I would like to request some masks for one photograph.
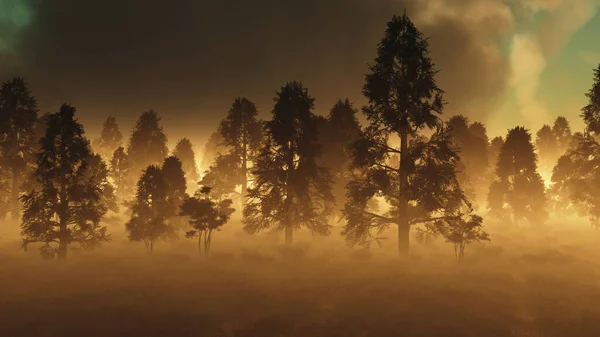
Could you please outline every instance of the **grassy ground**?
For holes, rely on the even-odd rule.
[[[460,266],[453,260],[452,247],[440,241],[426,247],[413,244],[413,254],[407,259],[395,258],[393,241],[367,255],[351,252],[333,237],[313,241],[307,236],[299,238],[298,248],[292,251],[284,250],[263,237],[253,238],[225,233],[215,238],[213,256],[209,259],[197,257],[194,241],[183,240],[173,244],[158,245],[153,256],[146,255],[142,245],[129,244],[122,235],[115,235],[114,242],[97,252],[71,255],[66,262],[41,260],[35,251],[19,252],[16,238],[4,239],[0,252],[0,336],[315,336],[582,336],[600,336],[600,291],[598,274],[599,232],[585,227],[573,228],[556,224],[548,228],[522,229],[490,228],[493,242],[468,248],[465,262]]]

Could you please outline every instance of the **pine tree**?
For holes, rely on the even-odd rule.
[[[186,192],[187,187],[181,161],[176,156],[170,156],[165,159],[162,168],[162,175],[165,181],[166,197],[167,207],[164,212],[163,216],[172,224],[177,224],[181,222],[174,218],[178,215],[180,206],[188,196]]]
[[[212,239],[213,232],[220,230],[222,226],[228,222],[232,213],[235,211],[231,206],[233,203],[231,199],[226,199],[218,201],[211,197],[210,193],[211,191],[210,187],[203,186],[194,196],[185,200],[181,206],[180,215],[189,217],[189,225],[194,229],[186,232],[186,237],[191,238],[198,238],[198,245],[199,255],[204,248],[204,255],[209,255]]]
[[[155,242],[161,239],[166,239],[174,234],[174,228],[168,221],[166,215],[169,211],[168,190],[166,180],[160,167],[155,165],[151,165],[144,171],[137,184],[136,198],[130,206],[131,218],[126,224],[129,240],[133,242],[144,242],[146,248],[149,253],[153,252]]]
[[[540,129],[536,134],[536,145],[541,168],[545,171],[550,171],[556,162],[559,153],[558,149],[558,145],[557,138],[554,133],[552,129],[549,125],[543,125]]]
[[[76,109],[64,103],[57,113],[50,116],[45,136],[41,139],[41,149],[37,156],[36,169],[34,175],[40,186],[22,197],[24,210],[22,224],[23,247],[27,248],[30,243],[43,243],[41,250],[43,255],[51,257],[57,255],[60,260],[66,258],[69,244],[84,249],[91,248],[110,240],[105,228],[99,225],[108,208],[110,185],[106,178],[106,171],[98,157],[93,156],[88,141],[85,137],[83,126],[77,122],[74,116]]]
[[[600,135],[600,63],[594,71],[594,76],[592,88],[585,95],[588,99],[588,103],[582,110],[581,116],[585,122],[588,132],[593,134]]]
[[[249,199],[244,209],[244,229],[252,234],[268,228],[275,228],[285,231],[286,244],[291,244],[293,240],[293,231],[304,226],[314,233],[329,234],[327,219],[331,215],[334,201],[331,191],[331,177],[326,169],[317,165],[317,159],[320,154],[317,130],[317,119],[313,112],[314,100],[300,82],[289,82],[276,95],[272,121],[265,122],[265,130],[268,140],[263,146],[257,158],[253,172],[256,186],[248,190]]]
[[[13,219],[18,219],[20,211],[19,197],[23,190],[22,185],[27,173],[27,162],[31,157],[36,149],[35,138],[35,128],[38,111],[37,101],[22,78],[17,77],[2,84],[0,90],[0,166],[8,169],[10,176],[10,209]],[[2,184],[6,187],[8,181],[4,180]]]
[[[226,153],[226,149],[223,137],[219,131],[214,131],[211,135],[205,145],[201,165],[201,169],[205,171],[212,165],[220,153]]]
[[[92,145],[95,151],[101,155],[103,159],[107,161],[111,159],[114,152],[117,148],[121,146],[121,142],[123,137],[120,131],[115,117],[109,116],[103,124],[100,138],[95,139]]]
[[[122,200],[129,200],[134,194],[134,186],[131,176],[131,167],[127,153],[125,151],[124,147],[120,146],[114,152],[110,161],[110,170],[109,175],[112,180],[115,190],[116,196]]]
[[[552,132],[556,138],[557,146],[558,146],[559,154],[562,155],[568,150],[571,145],[573,141],[573,135],[568,121],[564,116],[559,116],[555,121],[552,128]]]
[[[150,165],[160,165],[168,154],[167,139],[160,124],[160,118],[157,112],[150,110],[142,114],[136,124],[132,133],[127,151],[131,167],[132,174],[137,177],[140,171]]]
[[[219,131],[223,138],[223,144],[229,148],[229,158],[234,159],[239,167],[239,175],[236,177],[240,179],[242,204],[247,196],[248,180],[249,171],[248,166],[249,162],[253,161],[258,151],[262,138],[262,127],[261,122],[258,118],[258,111],[256,105],[245,97],[240,97],[235,99],[229,111],[227,116],[221,123],[219,127]]]
[[[322,147],[322,153],[318,160],[332,175],[332,191],[337,204],[341,206],[345,201],[345,186],[351,179],[356,172],[352,172],[350,168],[352,160],[352,150],[351,145],[357,140],[361,130],[360,125],[356,116],[357,111],[349,100],[345,99],[344,101],[340,100],[336,103],[330,111],[328,117],[319,119],[319,141]]]
[[[514,221],[525,219],[535,223],[544,222],[547,217],[545,206],[546,202],[545,187],[543,180],[537,171],[537,159],[529,131],[522,127],[517,127],[510,130],[500,151],[495,173],[497,178],[490,187],[488,202],[491,213],[500,218],[512,215]]]
[[[370,103],[363,110],[370,124],[362,133],[360,138],[354,145],[354,168],[364,171],[364,176],[348,184],[348,200],[344,211],[347,221],[343,233],[352,244],[368,244],[373,237],[372,230],[382,232],[392,223],[398,226],[398,246],[400,254],[408,253],[410,227],[452,214],[463,204],[464,196],[456,177],[456,168],[459,158],[451,143],[451,138],[444,129],[439,117],[443,108],[442,90],[435,83],[436,70],[428,54],[428,43],[405,13],[402,17],[394,16],[378,48],[378,55],[367,76],[363,93]],[[383,196],[391,207],[389,212],[377,215],[369,206],[369,201],[377,196]],[[434,133],[428,141],[418,133],[423,129],[435,129]],[[387,165],[389,158],[397,154],[399,158],[398,168]],[[389,146],[389,139],[396,135],[400,140],[400,148]]]
[[[196,160],[191,141],[187,138],[181,138],[176,145],[173,155],[181,161],[183,170],[185,174],[186,182],[188,187],[195,186],[198,184],[199,179],[198,170],[196,166]]]

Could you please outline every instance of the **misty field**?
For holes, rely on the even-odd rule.
[[[322,238],[299,237],[295,248],[285,250],[263,236],[250,239],[234,230],[216,236],[213,256],[198,257],[194,239],[158,244],[153,254],[147,254],[141,244],[130,244],[122,234],[115,233],[111,243],[92,253],[71,253],[67,261],[41,260],[36,249],[20,252],[17,239],[5,234],[2,238],[0,285],[0,336],[596,336],[600,335],[600,293],[597,262],[600,233],[585,226],[571,227],[554,224],[535,230],[519,229],[507,230],[497,225],[489,226],[495,240],[485,245],[468,247],[465,262],[456,264],[451,246],[440,240],[425,246],[413,242],[413,252],[408,260],[398,258],[393,244],[385,242],[383,248],[373,248],[371,254],[349,250],[336,237]]]

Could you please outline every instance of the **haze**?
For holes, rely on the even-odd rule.
[[[600,235],[600,61],[598,0],[436,0],[176,1],[74,1],[0,0],[0,336],[600,336],[599,240]]]

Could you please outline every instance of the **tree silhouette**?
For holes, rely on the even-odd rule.
[[[506,140],[501,149],[495,171],[496,179],[490,187],[488,202],[491,214],[501,218],[512,214],[514,222],[525,218],[531,222],[542,222],[546,220],[547,214],[545,208],[546,199],[544,182],[537,171],[537,159],[529,131],[522,127],[517,127],[509,131]]]
[[[557,138],[554,133],[551,127],[547,125],[543,125],[540,130],[536,134],[536,145],[541,168],[545,171],[551,170],[557,160],[559,151],[558,146]]]
[[[452,138],[452,142],[458,151],[460,157],[459,172],[458,176],[460,185],[466,192],[470,199],[474,199],[481,194],[481,188],[484,184],[487,170],[489,166],[488,149],[488,142],[487,131],[484,125],[478,122],[470,124],[468,118],[461,115],[457,115],[450,118],[448,122],[449,132]]]
[[[123,137],[116,122],[116,118],[110,115],[103,124],[103,127],[101,132],[101,136],[93,141],[92,146],[96,152],[100,154],[105,160],[110,160],[114,152],[117,148],[121,146],[121,142]]]
[[[167,142],[167,138],[159,124],[161,120],[157,112],[150,110],[141,114],[135,126],[130,139],[127,152],[129,156],[131,171],[134,176],[138,175],[140,171],[150,165],[160,165],[168,154]]]
[[[559,116],[555,121],[552,128],[552,132],[556,138],[559,154],[564,155],[571,145],[573,141],[573,135],[568,121],[564,116]]]
[[[490,241],[489,234],[483,230],[483,218],[472,214],[467,216],[463,216],[449,217],[443,220],[439,220],[428,224],[427,227],[428,233],[432,233],[437,236],[440,235],[454,245],[455,257],[461,263],[464,259],[464,252],[467,245],[472,243],[484,241]]]
[[[501,149],[504,144],[504,140],[502,137],[498,136],[499,137],[494,137],[490,142],[488,153],[489,163],[494,172],[495,170],[500,152]]]
[[[560,157],[553,171],[551,193],[551,197],[555,205],[559,205],[559,211],[564,211],[576,207],[582,214],[587,215],[593,226],[600,227],[600,184],[600,145],[597,140],[600,130],[600,66],[594,70],[594,82],[592,87],[586,95],[588,103],[582,110],[581,116],[586,124],[586,129],[584,134],[577,133],[573,135],[571,145],[566,154]]]
[[[148,252],[152,252],[156,241],[160,239],[165,239],[174,234],[174,228],[167,220],[165,215],[169,213],[168,189],[166,180],[160,167],[153,165],[149,165],[145,170],[137,183],[136,199],[130,204],[131,218],[126,224],[129,240],[133,242],[143,242]]]
[[[349,100],[345,99],[344,101],[340,100],[336,103],[330,111],[328,117],[319,119],[319,141],[322,148],[322,152],[318,160],[332,175],[332,191],[335,199],[341,206],[345,200],[345,186],[355,173],[350,170],[352,159],[352,150],[351,146],[359,137],[361,130],[360,125],[356,116],[357,111]]]
[[[398,246],[400,254],[407,253],[409,246],[409,233],[412,225],[428,222],[439,216],[446,216],[458,210],[464,198],[456,177],[456,168],[459,158],[451,143],[450,135],[445,131],[439,118],[443,108],[442,90],[437,87],[434,77],[437,72],[428,54],[428,42],[405,14],[401,17],[394,16],[378,48],[378,55],[367,76],[363,92],[370,102],[363,110],[370,124],[362,133],[360,138],[354,145],[353,167],[365,171],[364,176],[349,183],[347,187],[348,200],[344,211],[347,221],[343,233],[352,244],[366,244],[373,238],[371,230],[383,231],[391,224],[398,225]],[[383,214],[376,214],[368,207],[368,202],[377,196],[384,197],[391,209]],[[418,131],[426,128],[436,130],[429,140],[422,138]],[[389,146],[390,136],[397,136],[400,140],[400,148]],[[386,164],[394,154],[400,157],[397,168]]]
[[[129,200],[133,195],[133,183],[131,177],[131,167],[127,153],[125,151],[124,147],[120,146],[114,152],[110,161],[110,170],[109,175],[113,182],[116,196],[123,200]]]
[[[223,143],[229,150],[226,156],[226,160],[231,160],[234,162],[226,166],[239,166],[238,173],[229,179],[239,180],[237,184],[241,186],[241,196],[243,205],[247,194],[249,169],[248,171],[248,163],[254,159],[258,152],[262,137],[262,131],[261,122],[257,119],[258,112],[255,104],[244,97],[240,97],[235,99],[229,111],[227,116],[221,123],[219,127],[219,132],[223,138]],[[229,171],[225,171],[220,174],[225,174]]]
[[[187,138],[181,138],[176,145],[173,155],[181,161],[183,170],[185,174],[186,182],[188,187],[195,186],[198,184],[199,179],[198,170],[196,166],[196,160],[191,141]]]
[[[214,162],[205,173],[200,182],[200,185],[205,186],[211,186],[211,195],[220,200],[228,198],[231,199],[235,197],[239,193],[235,190],[238,184],[242,179],[238,177],[241,175],[240,169],[235,158],[229,158],[236,156],[233,154],[224,155],[220,154],[216,156],[216,157]]]
[[[180,215],[189,217],[189,225],[194,229],[185,233],[187,238],[198,238],[198,246],[199,254],[202,255],[202,249],[204,246],[204,254],[209,255],[212,239],[212,235],[214,231],[219,231],[223,225],[229,221],[231,214],[235,211],[231,206],[233,203],[231,199],[226,199],[218,201],[210,197],[211,188],[204,186],[196,193],[194,197],[188,198],[181,204]]]
[[[211,135],[205,145],[201,166],[202,170],[207,170],[213,163],[219,154],[220,153],[224,153],[226,149],[224,143],[224,139],[219,131],[214,131]]]
[[[35,139],[35,127],[37,119],[38,109],[37,102],[31,93],[27,85],[22,78],[16,77],[9,81],[3,83],[0,88],[0,155],[0,166],[8,168],[12,179],[10,186],[10,209],[13,219],[18,219],[20,206],[19,201],[19,196],[22,191],[22,184],[27,172],[26,168],[27,162],[31,157],[36,148]]]
[[[600,135],[600,65],[599,63],[598,68],[594,69],[594,76],[592,88],[585,94],[588,99],[588,103],[582,110],[581,116],[585,122],[588,132]]]
[[[289,82],[276,95],[272,119],[264,124],[268,140],[261,149],[256,161],[254,171],[255,187],[248,190],[249,199],[244,209],[244,229],[252,234],[268,228],[274,228],[285,231],[286,244],[291,244],[293,240],[293,230],[305,226],[314,233],[329,234],[327,219],[331,215],[334,201],[331,191],[331,178],[328,171],[316,163],[320,152],[317,130],[317,119],[313,112],[314,100],[300,82]]]
[[[34,174],[40,187],[21,197],[24,209],[22,225],[23,246],[25,250],[30,243],[43,243],[41,254],[50,257],[57,255],[59,259],[66,259],[68,245],[76,244],[76,248],[89,249],[109,240],[105,227],[99,225],[108,208],[110,185],[106,178],[106,171],[100,159],[92,154],[88,141],[85,137],[83,126],[74,119],[75,108],[64,104],[57,113],[50,116],[46,133],[41,142],[41,150],[37,156],[37,167]]]
[[[176,156],[170,156],[165,159],[162,168],[162,175],[165,181],[166,196],[167,206],[163,215],[166,219],[168,221],[174,224],[179,223],[175,217],[178,215],[180,206],[188,196],[186,192],[187,187],[181,161]]]

